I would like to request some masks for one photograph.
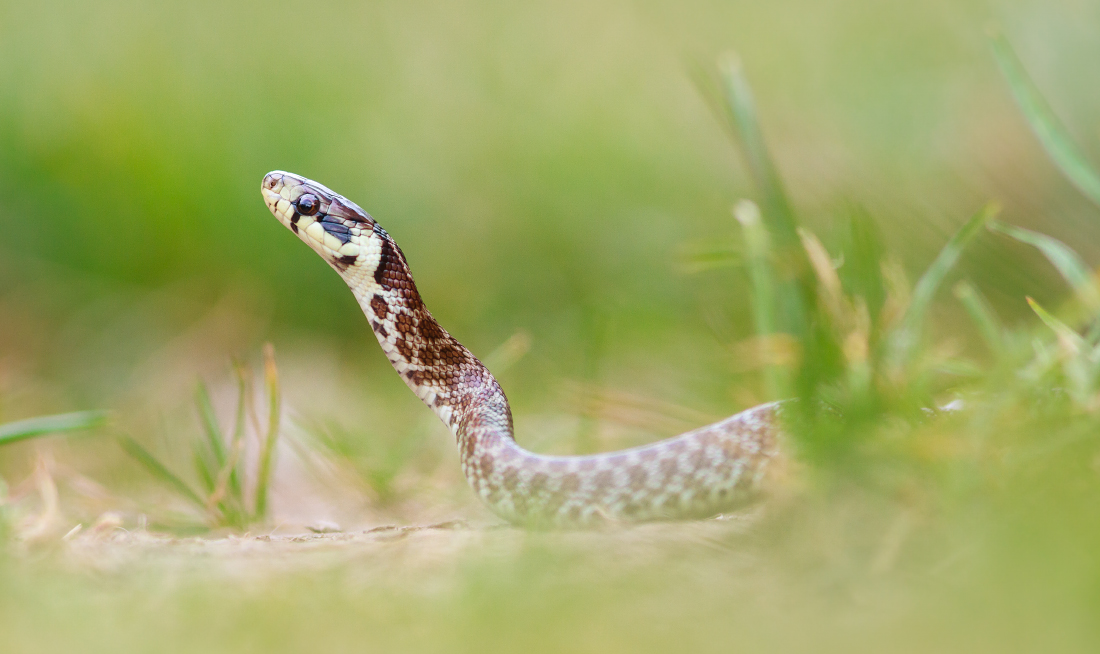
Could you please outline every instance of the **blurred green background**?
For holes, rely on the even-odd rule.
[[[118,374],[222,301],[254,319],[244,335],[249,344],[291,333],[346,350],[348,363],[382,373],[385,366],[351,297],[330,271],[267,216],[256,189],[265,171],[282,168],[310,176],[354,199],[383,223],[407,251],[428,304],[448,328],[482,355],[522,328],[532,335],[533,354],[507,384],[516,401],[539,403],[560,378],[605,378],[610,384],[650,377],[648,391],[723,412],[730,398],[727,344],[748,334],[744,275],[737,270],[684,274],[684,249],[722,247],[737,235],[728,207],[752,190],[721,119],[693,81],[725,49],[738,51],[756,91],[767,135],[801,214],[827,240],[833,222],[859,208],[870,212],[912,271],[923,267],[957,224],[989,198],[1001,200],[1009,218],[1075,241],[1089,260],[1100,226],[1044,158],[997,73],[982,30],[999,20],[1057,109],[1093,149],[1100,90],[1087,82],[1088,64],[1100,58],[1096,2],[792,2],[772,7],[750,2],[343,3],[6,3],[0,16],[0,173],[6,185],[0,263],[8,322],[39,315],[46,325],[4,339],[5,356],[18,358],[37,337],[47,341],[25,365],[67,382],[91,402],[106,401]],[[1009,258],[989,244],[967,264],[989,294],[1023,316],[1021,293],[1046,297],[1053,278],[1031,253]]]
[[[1026,125],[990,53],[985,29],[997,23],[1084,151],[1100,160],[1099,4],[1094,0],[760,1],[354,2],[104,2],[3,2],[0,14],[0,422],[81,408],[111,408],[116,427],[171,453],[175,436],[196,431],[190,393],[196,379],[211,380],[218,411],[231,408],[230,357],[257,361],[261,343],[273,342],[279,353],[287,412],[294,426],[353,460],[350,507],[295,503],[297,478],[286,472],[276,508],[300,521],[315,512],[367,527],[384,518],[424,522],[458,516],[486,520],[462,482],[448,436],[389,369],[351,295],[333,272],[271,217],[258,194],[263,173],[281,168],[318,180],[363,206],[401,243],[432,313],[477,355],[504,361],[524,354],[501,344],[530,343],[530,352],[498,374],[514,405],[521,442],[546,452],[608,449],[668,435],[768,399],[757,370],[736,358],[753,331],[748,276],[736,262],[741,236],[729,208],[755,192],[713,91],[716,57],[736,51],[753,86],[766,137],[800,217],[834,252],[852,215],[868,215],[911,278],[916,278],[961,223],[991,199],[1003,205],[1003,220],[1058,236],[1089,262],[1100,260],[1100,221],[1094,208],[1057,172]],[[639,581],[622,572],[604,589],[555,577],[604,564],[540,535],[495,558],[461,549],[444,592],[417,575],[411,599],[383,566],[367,575],[372,603],[400,598],[389,614],[341,614],[304,574],[221,614],[216,584],[164,595],[172,628],[209,620],[227,650],[250,640],[247,626],[281,624],[265,647],[343,644],[349,622],[364,619],[391,648],[410,644],[383,628],[415,625],[422,609],[440,619],[418,647],[449,649],[492,632],[546,651],[566,647],[571,632],[592,651],[673,646],[679,632],[617,638],[580,625],[593,605],[616,633],[630,634],[638,615],[688,616],[692,600],[724,644],[737,637],[722,610],[775,590],[752,637],[758,647],[813,643],[787,633],[780,618],[802,564],[722,590],[702,579],[715,565],[723,582],[741,579],[742,566],[716,554],[745,545],[703,536],[659,551],[661,563],[699,556],[688,591],[665,573]],[[13,486],[45,458],[105,485],[106,499],[61,488],[67,524],[91,520],[120,496],[144,498],[122,508],[128,521],[157,502],[140,470],[107,438],[16,445],[0,450],[0,470]],[[984,234],[958,265],[1009,325],[1035,322],[1024,296],[1056,306],[1067,290],[1039,253]],[[66,634],[95,633],[98,617],[140,610],[115,596],[99,605],[86,577],[40,580],[14,576],[12,595],[0,597],[1,622],[64,620],[67,608],[47,598],[72,592],[80,618]],[[876,604],[900,633],[920,633],[920,617],[970,605],[942,588],[909,605],[877,581],[854,605]],[[953,350],[984,357],[977,334],[955,303],[937,302],[930,331]],[[546,613],[562,639],[539,640],[535,619],[510,605],[530,581],[551,599],[519,606]],[[826,572],[809,575],[826,596],[842,585],[851,553],[839,544]],[[299,610],[331,620],[328,635],[285,636]],[[810,629],[850,645],[860,620],[844,614]],[[43,609],[14,608],[23,592],[35,594]],[[1001,596],[990,584],[970,597],[980,604]],[[143,596],[146,577],[118,582]],[[898,645],[887,626],[873,643]],[[953,613],[933,640],[954,634]],[[341,586],[340,596],[353,604],[364,595]],[[397,509],[377,508],[393,495],[404,498]],[[822,534],[803,524],[806,547]],[[816,616],[818,596],[798,613]],[[343,558],[321,577],[341,575]],[[1067,564],[1059,575],[1088,574]]]

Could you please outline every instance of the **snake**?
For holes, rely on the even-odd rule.
[[[602,524],[703,518],[719,515],[747,504],[761,496],[782,459],[780,415],[784,404],[775,402],[755,406],[716,423],[647,445],[604,453],[568,456],[539,454],[524,448],[516,441],[510,404],[497,380],[473,354],[441,326],[425,306],[400,247],[381,225],[358,205],[315,181],[282,170],[266,174],[261,187],[264,202],[274,216],[336,271],[352,291],[389,362],[409,388],[444,422],[457,442],[463,474],[476,495],[493,513],[512,523],[537,527],[584,528]]]

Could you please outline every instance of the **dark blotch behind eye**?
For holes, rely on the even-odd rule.
[[[305,194],[296,203],[298,212],[303,215],[310,216],[316,214],[320,207],[320,202],[318,198],[311,194]]]

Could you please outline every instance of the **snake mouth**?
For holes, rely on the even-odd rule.
[[[375,228],[375,221],[358,206],[324,186],[295,174],[282,171],[273,171],[266,175],[261,186],[261,192],[269,209],[280,221],[339,271],[343,271],[355,263]]]
[[[273,171],[265,175],[261,188],[261,192],[268,207],[276,217],[288,225],[298,211],[297,204],[305,195],[313,195],[324,204],[331,200],[335,194],[325,188],[297,175],[282,171]]]
[[[261,188],[265,201],[271,211],[281,218],[292,219],[295,212],[303,216],[312,216],[315,220],[322,221],[326,218],[342,221],[348,226],[355,225],[369,229],[373,229],[375,225],[373,218],[354,203],[317,182],[283,171],[273,171],[265,175]],[[303,208],[301,202],[309,199],[309,208]]]

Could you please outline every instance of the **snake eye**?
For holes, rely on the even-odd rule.
[[[303,215],[310,216],[316,214],[320,207],[320,202],[318,198],[311,194],[305,194],[296,203],[298,212]]]

